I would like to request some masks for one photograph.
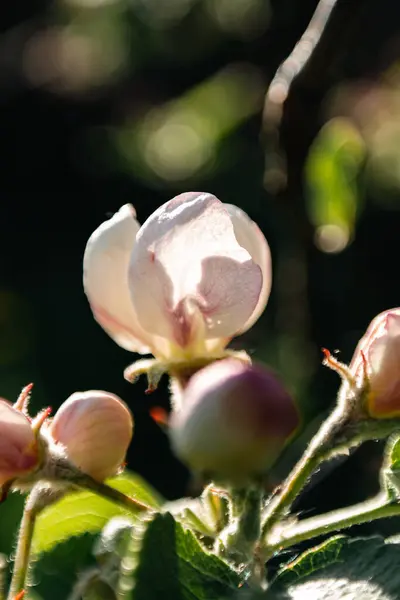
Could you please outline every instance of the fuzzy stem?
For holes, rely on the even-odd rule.
[[[6,556],[2,554],[0,554],[0,600],[6,600],[6,583],[8,571],[8,564]]]
[[[325,460],[328,450],[332,447],[334,438],[343,428],[347,420],[348,414],[341,402],[330,416],[323,424],[320,429],[311,441],[308,447],[302,457],[282,485],[281,490],[271,501],[264,514],[263,519],[261,539],[265,538],[273,527],[282,516],[290,510],[291,505],[306,483],[311,475],[322,461]]]
[[[59,490],[55,491],[48,487],[37,484],[30,493],[26,500],[18,537],[12,578],[8,596],[8,600],[13,600],[17,594],[23,591],[26,584],[26,580],[29,568],[30,554],[35,523],[37,517],[43,509],[59,499],[64,492]]]
[[[126,495],[122,492],[106,484],[93,479],[93,478],[79,471],[76,471],[69,481],[72,484],[77,487],[89,490],[106,499],[110,500],[136,514],[139,512],[151,511],[151,507],[132,497]]]
[[[302,542],[316,537],[322,535],[326,535],[339,530],[378,519],[395,516],[400,516],[400,504],[399,504],[388,499],[385,493],[381,493],[373,499],[343,509],[337,510],[301,521],[293,526],[285,528],[277,524],[276,531],[272,530],[266,539],[266,547],[268,556]]]
[[[61,453],[57,454],[57,449],[52,447],[52,459],[48,464],[43,471],[43,478],[56,486],[64,485],[66,490],[71,487],[74,488],[90,490],[96,494],[114,502],[134,513],[150,511],[151,507],[136,499],[126,495],[122,492],[102,482],[97,481],[87,474],[81,471]]]

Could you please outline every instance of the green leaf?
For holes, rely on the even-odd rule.
[[[176,600],[219,600],[232,597],[243,581],[239,575],[225,562],[204,550],[191,531],[184,529],[181,524],[177,523],[169,512],[155,516],[151,521],[143,519],[141,531],[135,527],[124,563],[119,584],[119,592],[122,599],[134,598],[134,600],[151,600],[161,598],[170,598]]]
[[[70,595],[80,576],[84,573],[87,568],[96,568],[95,560],[92,555],[92,548],[94,540],[94,535],[87,533],[79,536],[79,541],[75,538],[71,538],[60,543],[49,552],[41,554],[39,558],[33,562],[33,571],[30,577],[30,585],[28,598],[30,599],[32,591],[37,592],[45,599],[56,598],[59,600],[66,600]]]
[[[38,555],[50,551],[59,543],[73,536],[79,536],[88,532],[97,534],[111,518],[122,515],[135,516],[133,513],[111,501],[103,498],[89,491],[80,491],[71,493],[53,505],[44,510],[39,516],[36,523],[32,549],[33,554]],[[136,474],[126,472],[121,475],[106,481],[110,486],[156,509],[162,505],[162,499],[153,489]]]
[[[344,536],[336,536],[321,544],[305,552],[299,557],[282,568],[265,597],[267,599],[281,599],[338,600],[342,598],[349,600],[399,600],[400,594],[400,543],[386,543],[382,537],[360,538],[348,538]]]

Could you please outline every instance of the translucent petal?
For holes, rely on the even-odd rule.
[[[241,247],[236,240],[231,219],[223,204],[214,196],[206,193],[190,192],[176,197],[159,208],[142,226],[132,253],[129,274],[129,282],[132,300],[142,327],[150,332],[169,339],[182,347],[189,346],[196,334],[191,315],[196,316],[199,308],[204,320],[204,338],[233,337],[250,318],[256,308],[262,288],[261,269],[252,259],[248,251]]]
[[[101,224],[89,238],[84,255],[84,276],[83,280],[85,292],[87,296],[95,319],[117,344],[130,351],[146,354],[151,352],[151,336],[141,328],[131,301],[128,284],[128,271],[130,255],[140,226],[135,217],[134,208],[130,205],[125,205],[110,219]]]
[[[228,204],[224,204],[232,220],[235,235],[239,245],[246,249],[255,263],[260,267],[262,274],[262,289],[256,306],[251,316],[240,331],[242,333],[250,328],[257,320],[264,310],[270,295],[272,280],[272,271],[270,250],[266,239],[256,223],[242,210],[236,206]]]

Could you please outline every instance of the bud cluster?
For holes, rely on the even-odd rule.
[[[50,410],[41,411],[33,420],[28,413],[29,394],[32,386],[27,386],[15,404],[11,404],[5,400],[0,400],[0,485],[5,491],[10,487],[27,487],[42,479],[46,479],[47,469],[54,456],[62,457],[84,473],[99,481],[116,474],[123,465],[126,453],[133,434],[133,418],[128,408],[123,401],[113,394],[95,390],[74,393],[61,406],[52,420],[49,416]]]

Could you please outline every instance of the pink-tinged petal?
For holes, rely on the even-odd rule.
[[[250,318],[256,308],[262,288],[262,276],[260,267],[253,261],[248,251],[240,246],[236,239],[231,219],[223,204],[212,194],[192,192],[175,197],[152,214],[139,231],[132,254],[129,273],[129,282],[132,299],[141,326],[152,333],[168,339],[183,347],[193,343],[201,328],[202,339],[229,338],[235,335]],[[203,322],[200,326],[198,317],[200,312]]]
[[[11,404],[4,400],[0,400],[0,439],[4,440],[8,437],[12,441],[14,446],[22,450],[34,441],[34,436],[29,419],[21,412],[15,409]]]
[[[35,437],[28,418],[21,412],[17,410],[5,400],[0,400],[0,486],[8,481],[16,478],[30,471],[37,465],[38,461],[37,449],[35,441]]]
[[[255,263],[260,267],[262,274],[262,289],[256,307],[251,316],[240,331],[242,333],[250,328],[257,320],[264,310],[268,301],[271,289],[272,279],[272,275],[271,256],[269,246],[265,237],[256,223],[242,210],[236,206],[228,204],[224,204],[231,218],[236,238],[240,246],[246,249]]]
[[[110,219],[101,224],[89,238],[84,255],[84,276],[83,280],[85,292],[87,296],[95,319],[117,344],[130,351],[145,354],[150,353],[151,338],[139,325],[136,314],[131,302],[128,284],[128,271],[130,255],[140,226],[135,217],[134,208],[130,205],[125,205]]]
[[[366,386],[367,392],[366,406],[368,414],[377,418],[390,418],[398,416],[400,411],[400,308],[388,310],[380,314],[372,320],[366,332],[359,342],[350,365],[350,369],[360,387]]]
[[[132,438],[134,425],[132,416],[126,404],[117,396],[107,392],[96,390],[91,390],[84,392],[77,392],[71,395],[59,408],[47,431],[54,441],[64,446],[68,457],[77,467],[94,478],[101,481],[116,474],[125,460],[126,453]]]

